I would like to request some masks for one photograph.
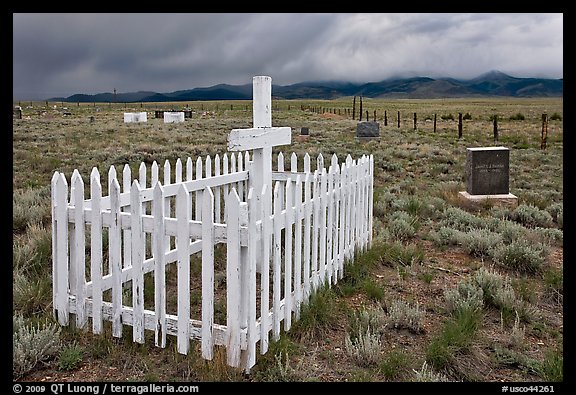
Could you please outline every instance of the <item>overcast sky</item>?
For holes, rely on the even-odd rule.
[[[459,13],[360,14],[344,13],[200,14],[164,14],[13,13],[13,100],[38,100],[81,93],[152,91],[165,92],[211,86],[219,83],[250,84],[254,75],[271,75],[273,84],[285,85],[312,80],[339,80],[359,82],[373,82],[397,76],[414,76],[472,78],[491,70],[498,70],[516,77],[563,78],[563,14]]]

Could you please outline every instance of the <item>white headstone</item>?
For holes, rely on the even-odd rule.
[[[165,110],[164,115],[164,123],[173,123],[184,122],[184,112],[166,112]]]
[[[126,123],[141,122],[147,122],[147,112],[138,112],[136,113],[124,113],[124,122]]]

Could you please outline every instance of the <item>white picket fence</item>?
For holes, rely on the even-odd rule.
[[[226,346],[228,364],[249,371],[256,361],[256,344],[260,340],[260,354],[267,352],[271,330],[273,340],[279,339],[282,320],[286,331],[290,329],[293,318],[298,320],[302,306],[318,287],[337,282],[343,275],[345,262],[351,261],[356,251],[370,247],[372,235],[373,157],[364,156],[356,161],[349,157],[340,166],[335,154],[327,171],[321,154],[316,161],[316,168],[312,173],[310,156],[306,153],[299,172],[296,154],[290,156],[290,171],[284,171],[284,155],[278,154],[277,171],[272,172],[273,190],[266,185],[259,192],[251,188],[249,177],[251,164],[249,151],[242,154],[196,160],[194,172],[192,159],[188,158],[184,171],[182,162],[177,160],[174,173],[169,160],[164,163],[162,180],[159,167],[155,161],[149,170],[144,163],[140,164],[138,179],[133,179],[129,165],[124,166],[121,185],[113,165],[108,172],[107,196],[103,196],[100,174],[96,168],[91,171],[89,194],[79,171],[73,171],[70,189],[64,173],[55,172],[52,181],[53,303],[55,315],[61,325],[69,325],[69,314],[74,314],[77,327],[85,327],[91,316],[93,333],[102,333],[104,320],[111,321],[113,337],[122,337],[123,325],[132,326],[133,342],[144,343],[146,330],[154,331],[155,346],[166,347],[166,335],[176,336],[178,353],[189,353],[191,339],[201,340],[201,356],[212,360],[215,345]],[[215,284],[215,249],[218,242],[226,245],[225,290]],[[201,289],[201,309],[197,318],[191,315],[191,286]],[[225,300],[226,322],[215,322],[215,300]],[[191,257],[196,253],[201,261],[201,275],[191,279]],[[177,262],[176,287],[167,285],[169,265]],[[153,284],[153,300],[144,301],[145,280],[148,276]],[[167,311],[167,303],[175,298],[177,305],[172,312]]]

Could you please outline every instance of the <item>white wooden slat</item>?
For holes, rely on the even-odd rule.
[[[85,240],[84,203],[84,183],[82,178],[77,170],[75,170],[72,177],[72,181],[76,211],[75,212],[75,251],[76,251],[74,263],[76,268],[75,289],[75,294],[77,302],[76,322],[77,327],[81,329],[85,327],[87,320],[86,312],[85,308],[86,296],[85,261]]]
[[[345,248],[345,225],[346,227],[345,218],[346,208],[345,169],[345,165],[343,162],[340,167],[340,175],[339,194],[340,198],[339,213],[339,240],[338,244],[339,270],[339,279],[342,279],[344,274]]]
[[[334,203],[333,196],[333,168],[331,164],[327,176],[327,197],[326,201],[327,209],[326,237],[326,280],[328,281],[328,285],[331,286],[332,282],[333,266],[332,258],[333,240],[333,219],[334,211],[333,207]]]
[[[320,185],[320,240],[319,263],[319,279],[320,285],[324,285],[326,274],[326,238],[327,234],[326,227],[327,191],[327,173],[324,167],[322,169]]]
[[[286,145],[291,143],[291,127],[254,127],[256,128],[238,129],[232,129],[228,137],[228,151],[242,151],[255,149],[259,149],[263,147],[270,146]]]
[[[261,297],[260,301],[261,311],[261,332],[260,337],[261,341],[260,346],[261,354],[265,354],[268,349],[270,320],[269,295],[270,267],[271,234],[272,230],[272,226],[270,218],[272,210],[271,205],[271,188],[268,184],[264,184],[261,191],[262,201],[262,232],[261,255],[262,259],[261,266]]]
[[[100,175],[96,167],[93,167],[90,178],[90,190],[92,215],[91,230],[90,232],[91,236],[90,259],[91,263],[92,301],[92,319],[93,333],[98,334],[102,333],[102,301],[103,299],[101,281],[102,283],[102,227],[101,206],[100,202],[102,193],[102,189],[100,181]]]
[[[284,170],[284,156],[282,152],[279,152],[277,158],[277,171],[279,172],[283,172]],[[279,193],[279,197],[281,201],[281,208],[284,209],[285,204],[284,189],[285,188],[281,188]],[[283,182],[279,185],[284,186],[285,182]]]
[[[140,200],[140,189],[138,180],[134,180],[131,190],[131,203],[132,257],[132,269],[133,273],[132,282],[133,331],[133,341],[139,343],[144,343],[144,278],[142,269],[144,258],[144,233],[142,227],[142,204]]]
[[[373,233],[373,204],[374,182],[374,159],[373,154],[370,154],[370,166],[369,199],[369,212],[368,216],[369,220],[369,249],[372,245]]]
[[[256,363],[256,343],[257,339],[256,324],[256,262],[258,250],[258,242],[257,221],[259,218],[260,207],[258,206],[259,200],[255,195],[254,189],[250,188],[247,195],[249,217],[248,230],[248,271],[247,282],[245,285],[248,291],[248,296],[247,300],[248,304],[247,313],[247,352],[245,370],[248,373],[250,369]]]
[[[310,163],[310,155],[307,153],[305,153],[304,157],[304,161],[303,170],[305,173],[309,173],[311,172]]]
[[[51,232],[52,254],[52,302],[53,318],[57,320],[57,294],[58,280],[57,249],[57,236],[56,213],[56,207],[57,203],[56,194],[56,186],[59,176],[59,172],[55,171],[51,180]]]
[[[285,303],[284,326],[285,331],[287,331],[291,328],[292,320],[292,265],[293,261],[292,257],[292,234],[293,236],[292,227],[294,221],[293,214],[293,188],[291,179],[289,179],[286,184],[285,189],[286,206],[285,217],[285,239],[284,258],[284,297]]]
[[[175,166],[175,183],[177,184],[182,182],[183,178],[183,167],[182,163],[181,158],[177,158]]]
[[[155,161],[154,160],[151,166],[151,187],[154,188],[158,182],[159,180],[159,170],[158,163]]]
[[[56,301],[58,321],[62,326],[67,326],[69,321],[68,291],[69,283],[69,239],[68,216],[68,185],[64,174],[60,173],[56,183],[56,209],[56,221],[57,231],[56,229],[57,241],[56,255],[57,263],[57,290]]]
[[[189,194],[184,184],[181,184],[176,199],[176,214],[178,227],[177,244],[177,251],[178,260],[177,265],[178,279],[177,283],[178,287],[177,293],[178,297],[177,309],[178,313],[178,325],[177,348],[179,353],[183,354],[187,354],[189,350],[190,330],[189,322],[190,320],[190,266],[189,237],[190,205]]]
[[[127,229],[122,231],[123,237],[123,244],[120,245],[123,251],[123,256],[122,267],[126,268],[131,266],[132,261],[131,256],[132,249],[131,248],[131,230]],[[125,164],[123,168],[122,177],[122,193],[130,193],[132,178],[131,174],[131,170],[128,164]],[[131,206],[128,204],[121,209],[122,212],[129,212]]]
[[[202,192],[203,191],[199,190],[195,192],[195,214],[194,219],[198,221],[202,221]],[[196,163],[196,180],[203,179],[202,169],[203,169],[202,159],[198,156]]]
[[[165,160],[163,168],[164,174],[163,180],[163,184],[164,188],[171,184],[171,166],[169,161]],[[164,211],[165,209],[164,215],[167,219],[171,217],[171,208],[172,206],[170,197],[167,197],[165,192],[164,194],[165,198]],[[166,235],[164,245],[168,252],[171,248],[171,236]]]
[[[240,362],[240,316],[239,312],[240,308],[240,240],[239,236],[240,228],[240,201],[235,189],[232,189],[226,199],[227,215],[226,222],[228,226],[227,243],[227,338],[226,342],[227,350],[227,363],[231,366],[238,367]]]
[[[75,224],[68,220],[69,234],[69,268],[68,266],[69,274],[69,295],[77,295],[77,285],[78,281],[77,266],[77,252],[76,233]],[[70,185],[70,206],[75,207],[75,201],[76,197],[75,188],[75,180],[79,175],[78,169],[75,169],[72,175]],[[76,215],[68,210],[69,218],[72,217],[76,220]]]
[[[240,182],[238,183],[237,184],[237,190],[241,201],[245,201],[244,190],[244,182]],[[237,171],[239,172],[244,171],[243,156],[241,152],[239,152],[237,156],[237,160],[238,164]]]
[[[333,221],[332,228],[333,234],[332,238],[333,242],[332,255],[332,280],[335,285],[338,281],[339,265],[339,219],[340,197],[340,186],[339,188],[340,180],[339,167],[336,159],[336,163],[332,165],[334,181],[333,182]]]
[[[280,334],[280,323],[281,319],[280,314],[281,284],[281,221],[280,217],[282,209],[282,202],[280,198],[280,191],[281,187],[279,182],[276,182],[274,189],[274,205],[273,228],[274,235],[273,244],[274,249],[273,266],[273,303],[272,307],[273,313],[273,340],[278,341]]]
[[[116,178],[112,178],[109,185],[112,221],[109,230],[109,259],[111,267],[112,285],[112,335],[115,337],[122,337],[122,323],[121,319],[122,307],[122,288],[121,273],[122,269],[121,256],[121,232],[119,224],[120,210],[120,187]]]
[[[312,219],[311,186],[311,180],[310,173],[307,173],[304,180],[304,200],[305,206],[304,229],[304,247],[303,286],[304,288],[302,298],[304,302],[307,301],[311,294],[310,285],[310,278],[311,270],[310,266],[311,262],[310,258],[311,244],[310,238],[311,232]]]
[[[166,291],[165,262],[165,255],[166,249],[165,244],[164,209],[165,200],[163,194],[163,188],[161,182],[157,182],[154,188],[154,198],[152,204],[152,213],[154,217],[154,224],[155,230],[153,234],[153,255],[155,264],[154,271],[155,301],[155,323],[154,327],[155,335],[155,345],[164,348],[166,345]]]
[[[139,189],[145,189],[147,182],[147,170],[145,162],[141,162],[139,169]],[[147,235],[143,233],[142,244],[142,254],[144,260],[146,256]],[[147,208],[150,204],[147,202],[143,202],[142,199],[141,192],[139,193],[140,197],[139,198],[141,202],[142,209],[141,214],[147,214]]]
[[[204,189],[203,198],[202,245],[202,335],[201,350],[203,358],[210,360],[213,358],[214,336],[213,332],[214,316],[214,196],[210,188]]]
[[[302,300],[302,213],[303,209],[302,202],[302,192],[301,194],[302,182],[299,174],[296,178],[295,186],[296,194],[295,208],[296,216],[294,238],[294,287],[295,299],[294,304],[295,318],[297,321],[300,317],[300,311]]]
[[[312,243],[311,266],[312,292],[316,291],[318,285],[318,256],[319,240],[320,218],[320,181],[318,168],[314,171],[313,184],[313,228]]]
[[[223,212],[224,220],[227,218],[226,203],[229,193],[229,187],[228,183],[224,183],[223,190],[223,204],[224,202]],[[225,178],[229,173],[229,161],[227,153],[224,153],[223,158],[222,169],[222,173]]]
[[[191,181],[194,179],[193,166],[193,162],[191,158],[189,157],[188,156],[186,163],[186,181]]]
[[[222,186],[215,186],[213,189],[214,193],[215,215],[215,223],[222,223],[221,202],[221,196]],[[220,161],[220,157],[217,153],[214,160],[214,172],[215,178],[221,174],[220,171],[221,166]]]

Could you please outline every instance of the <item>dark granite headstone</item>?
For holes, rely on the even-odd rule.
[[[366,121],[357,123],[357,130],[356,137],[361,138],[376,138],[380,137],[379,123],[374,121]]]
[[[309,135],[309,128],[307,127],[302,127],[301,130],[300,134],[303,135]]]
[[[466,192],[471,195],[488,195],[509,194],[509,149],[505,147],[478,147],[476,148],[467,148],[466,169]]]

